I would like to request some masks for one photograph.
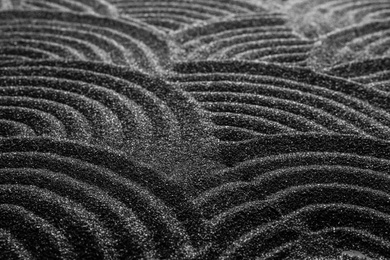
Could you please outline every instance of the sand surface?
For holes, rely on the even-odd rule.
[[[288,259],[355,260],[390,259],[390,0],[46,0],[0,0],[0,260],[97,260],[134,259],[211,260],[224,259],[281,260]]]

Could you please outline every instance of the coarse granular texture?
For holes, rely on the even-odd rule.
[[[138,260],[245,260],[388,260],[390,254],[390,0],[44,0],[0,0],[0,260]]]

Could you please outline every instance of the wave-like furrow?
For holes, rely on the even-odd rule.
[[[388,192],[390,188],[388,173],[390,168],[388,154],[369,154],[365,151],[356,154],[346,149],[346,136],[337,136],[332,141],[334,147],[318,151],[304,147],[290,152],[287,146],[282,148],[279,154],[275,151],[268,151],[272,148],[264,148],[270,155],[262,155],[239,163],[233,167],[214,173],[220,180],[219,186],[211,188],[217,184],[211,184],[204,190],[211,189],[197,199],[196,203],[203,209],[207,218],[219,214],[225,210],[252,200],[263,200],[275,193],[293,186],[337,183],[341,184],[371,188]],[[374,147],[378,146],[378,142],[368,139],[355,138],[348,139],[361,143],[365,141]],[[337,145],[336,141],[341,142],[340,149],[335,149]],[[277,136],[281,139],[286,141],[286,136]],[[301,141],[306,141],[305,136],[301,136]],[[382,143],[384,147],[389,143]],[[317,138],[312,142],[321,139]]]
[[[335,31],[323,36],[315,43],[313,48],[307,61],[308,65],[320,70],[322,70],[332,66],[355,61],[360,61],[368,59],[390,57],[390,19],[383,21],[376,21],[359,25],[355,25],[338,30]]]
[[[374,87],[378,89],[386,92],[390,91],[390,58],[379,58],[377,59],[371,59],[362,61],[354,62],[333,66],[326,70],[326,73],[337,76],[342,77],[370,86]]]
[[[325,0],[296,0],[298,1],[292,0],[289,4],[284,4],[281,8],[285,10],[292,23],[292,27],[298,32],[310,38],[316,38],[317,36],[325,34],[335,30],[353,25],[375,21],[385,20],[390,18],[390,2],[386,0],[333,0],[329,1]]]
[[[150,77],[144,74],[121,67],[103,64],[77,61],[70,62],[54,61],[32,61],[30,62],[1,62],[0,67],[0,109],[1,119],[8,120],[5,124],[10,125],[10,121],[14,121],[15,125],[9,127],[19,128],[20,123],[27,125],[35,135],[43,135],[81,141],[94,144],[107,145],[118,148],[123,147],[131,148],[139,139],[145,146],[150,141],[168,140],[172,141],[189,140],[194,136],[199,136],[205,123],[198,112],[197,106],[183,93],[159,79]]]
[[[161,29],[171,31],[181,29],[190,25],[235,14],[252,14],[265,11],[264,9],[256,5],[249,4],[246,1],[234,0],[225,1],[219,0],[208,1],[204,0],[163,0],[158,2],[151,0],[142,1],[142,2],[134,0],[110,0],[113,6],[115,6],[120,14],[124,18],[137,18],[155,26]]]
[[[213,160],[205,159],[213,149],[213,143],[217,141],[210,133],[209,129],[211,124],[197,102],[185,93],[164,81],[130,69],[106,64],[77,61],[15,61],[0,63],[0,125],[4,128],[0,133],[2,138],[17,136],[46,136],[58,139],[68,139],[101,146],[107,146],[124,151],[141,161],[149,163],[178,181],[184,181],[193,178],[203,179],[196,172],[206,176],[210,168],[214,167]]]
[[[14,138],[0,140],[0,210],[1,214],[0,233],[0,243],[1,255],[13,255],[17,260],[30,255],[34,259],[187,259],[195,253],[192,240],[199,225],[199,219],[196,212],[190,211],[191,207],[186,201],[183,191],[160,174],[143,165],[136,163],[123,154],[78,143],[44,138]]]
[[[373,254],[389,257],[390,247],[389,235],[390,229],[381,227],[388,226],[390,218],[390,142],[350,136],[299,135],[301,136],[278,136],[274,138],[261,138],[263,143],[257,143],[259,152],[253,159],[250,158],[234,167],[215,173],[220,178],[220,184],[214,183],[192,201],[201,214],[209,227],[210,239],[214,245],[207,253],[225,259],[245,259],[245,257],[264,256],[270,252],[287,255],[297,253],[296,250],[311,251],[313,258],[321,250],[320,244],[315,245],[305,244],[310,242],[305,236],[317,235],[330,241],[325,242],[335,250],[358,250]],[[248,145],[242,150],[253,148]],[[295,230],[291,235],[291,227]],[[343,236],[336,235],[344,232]],[[291,223],[286,225],[285,220]]]
[[[160,33],[150,26],[134,20],[122,21],[112,19],[108,17],[100,17],[92,15],[66,12],[36,11],[5,11],[0,13],[0,33],[4,36],[0,42],[0,49],[12,48],[12,51],[1,51],[0,55],[18,55],[29,58],[74,59],[78,60],[99,61],[120,65],[129,65],[149,72],[153,72],[169,65],[170,45]]]
[[[243,29],[249,30],[250,29],[256,29],[261,30],[262,27],[265,27],[269,29],[269,27],[276,26],[280,29],[280,27],[285,25],[285,19],[284,15],[277,13],[263,13],[265,14],[240,15],[236,15],[217,20],[209,23],[197,25],[187,28],[176,33],[175,37],[178,42],[182,44],[185,44],[191,41],[193,42],[197,40],[205,40],[205,37],[210,37],[218,33],[234,33],[233,29],[234,30]]]
[[[227,59],[246,60],[264,60],[283,63],[295,63],[304,64],[308,54],[311,50],[313,41],[302,39],[286,26],[284,17],[279,14],[266,14],[262,14],[230,17],[222,20],[221,19],[206,24],[196,25],[180,31],[174,36],[179,44],[182,44],[183,53],[179,53],[178,60],[223,60]]]
[[[306,132],[338,133],[371,136],[388,139],[390,135],[388,106],[389,96],[382,91],[342,79],[319,74],[306,69],[286,67],[265,63],[230,61],[223,62],[209,61],[179,63],[173,68],[178,73],[170,76],[169,80],[185,91],[190,93],[211,115],[212,119],[216,126],[214,133],[218,138],[224,141],[238,141],[252,138],[256,136],[283,133]]]
[[[360,255],[366,256],[370,259],[388,259],[390,244],[388,237],[389,214],[384,214],[373,209],[340,203],[341,204],[325,204],[309,205],[283,217],[279,220],[268,224],[258,225],[235,239],[232,239],[217,252],[211,250],[203,254],[210,259],[264,259],[342,259],[343,252],[356,252]],[[385,229],[380,229],[377,225],[385,226]],[[257,218],[257,214],[251,218]]]
[[[48,1],[32,0],[0,0],[0,10],[11,10],[15,9],[20,10],[29,10],[60,11],[80,13],[98,14],[107,16],[114,17],[118,16],[116,9],[105,0],[77,0],[79,1],[71,0],[52,0]]]
[[[36,134],[34,130],[28,125],[24,123],[15,121],[15,120],[0,119],[0,136],[3,137],[24,136],[36,136]]]
[[[308,256],[314,257],[329,256],[342,251],[361,251],[372,256],[373,254],[388,258],[390,245],[388,238],[389,229],[380,227],[389,225],[389,214],[381,212],[370,206],[370,201],[366,199],[364,206],[358,206],[347,200],[338,200],[337,196],[349,196],[364,195],[374,199],[378,199],[374,192],[362,195],[364,189],[354,189],[354,187],[346,187],[343,191],[337,190],[336,184],[329,187],[317,185],[317,193],[309,194],[312,190],[307,187],[301,187],[301,191],[292,190],[285,196],[294,194],[293,198],[303,200],[308,204],[292,202],[285,197],[277,199],[291,202],[289,207],[284,208],[280,204],[284,203],[277,200],[257,201],[238,206],[217,216],[209,221],[211,238],[213,246],[209,251],[204,253],[207,259],[245,259],[278,253],[286,255],[303,254],[308,258],[284,258],[280,257],[275,259],[313,259]],[[388,196],[382,195],[382,207],[388,206]],[[322,243],[314,243],[313,235],[323,239]],[[328,199],[309,197],[324,194],[328,195]],[[290,245],[279,252],[280,247],[286,246]],[[285,219],[290,219],[289,223],[283,223]],[[263,232],[257,233],[257,231],[262,229],[267,229]],[[345,231],[342,236],[336,237],[342,233],[341,229]],[[275,231],[274,226],[280,226]],[[329,231],[333,230],[333,234]],[[255,232],[256,236],[252,236]]]
[[[291,133],[289,134],[279,134],[262,136],[249,140],[237,142],[226,142],[220,144],[220,155],[223,162],[229,166],[233,166],[245,161],[264,156],[304,151],[323,152],[333,151],[336,152],[342,152],[345,150],[358,154],[364,153],[371,154],[380,154],[384,155],[389,152],[385,144],[379,139],[374,139],[379,141],[377,142],[370,141],[370,138],[356,135],[351,135],[327,133]],[[368,146],[372,144],[372,148]]]
[[[53,54],[55,53],[50,52],[40,49],[25,46],[21,49],[20,47],[0,47],[0,56],[2,61],[5,60],[25,60],[44,59],[52,59],[54,58],[59,59],[58,55]]]

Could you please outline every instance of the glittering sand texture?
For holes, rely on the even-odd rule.
[[[237,259],[266,260],[390,260],[390,0],[46,0],[0,0],[0,260],[131,260],[229,260]]]

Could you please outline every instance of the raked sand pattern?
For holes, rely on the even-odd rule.
[[[0,260],[143,259],[204,260],[250,259],[279,260],[347,260],[390,260],[390,0],[144,0],[0,0]]]

